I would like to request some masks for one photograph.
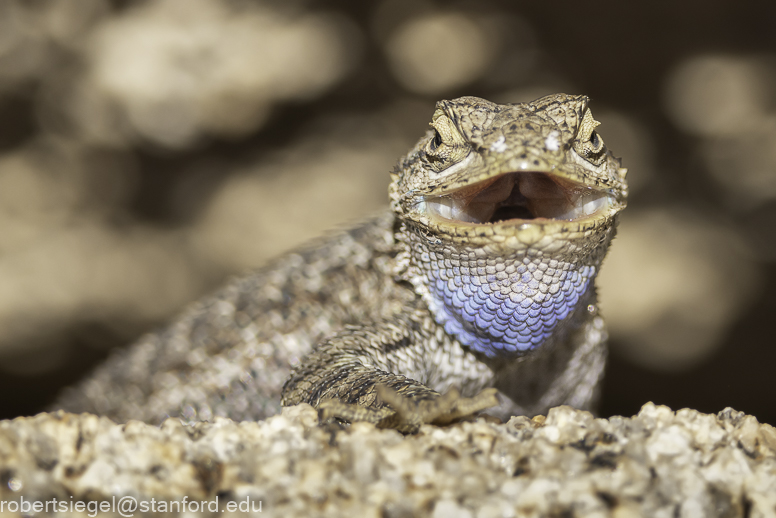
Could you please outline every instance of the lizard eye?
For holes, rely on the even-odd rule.
[[[426,143],[425,150],[425,157],[433,171],[439,172],[460,161],[468,154],[471,149],[451,118],[446,115],[441,109],[437,109],[430,125],[433,130],[433,134]]]
[[[442,138],[438,130],[434,129],[434,138],[430,141],[429,146],[432,151],[436,150],[438,148],[442,145]]]
[[[593,131],[590,138],[590,141],[593,147],[593,149],[597,149],[601,146],[602,142],[602,141],[599,137],[598,133],[595,131]]]
[[[574,146],[576,152],[582,157],[595,165],[599,165],[605,158],[605,147],[602,139],[595,129],[600,123],[593,118],[591,112],[587,110],[581,122],[579,131]]]
[[[440,148],[455,143],[457,131],[454,126],[451,120],[439,110],[437,111],[430,125],[434,132],[434,137],[428,142],[428,152],[435,152]]]

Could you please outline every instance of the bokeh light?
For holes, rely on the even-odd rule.
[[[618,352],[648,368],[664,371],[683,371],[704,361],[719,347],[735,322],[752,304],[761,279],[754,260],[744,241],[729,228],[697,218],[692,212],[674,206],[643,211],[637,208],[624,215],[616,242],[607,258],[599,280],[601,307]]]
[[[643,13],[630,4],[604,0],[591,14],[539,2],[388,0],[371,3],[295,0],[28,1],[4,0],[0,2],[0,389],[4,394],[1,418],[42,410],[61,387],[82,376],[113,347],[127,344],[233,276],[331,229],[342,227],[385,208],[388,171],[426,129],[436,100],[472,94],[500,102],[526,101],[555,91],[589,94],[603,139],[629,170],[630,204],[601,276],[601,307],[609,323],[612,346],[610,378],[617,385],[604,393],[603,412],[632,414],[647,400],[715,411],[730,405],[776,423],[768,377],[776,359],[770,329],[776,274],[776,40],[769,5],[655,4]]]
[[[387,42],[386,51],[392,71],[399,82],[410,91],[431,94],[442,93],[474,81],[485,74],[494,58],[499,46],[498,33],[488,29],[485,20],[478,20],[459,12],[436,12],[424,16],[408,20],[397,28]]]

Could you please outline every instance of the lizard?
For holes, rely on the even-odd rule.
[[[416,431],[423,422],[441,423],[489,408],[492,416],[536,415],[562,403],[589,410],[595,406],[606,358],[606,329],[598,310],[595,280],[627,200],[626,170],[604,143],[584,95],[552,94],[528,103],[498,104],[473,96],[437,102],[428,131],[391,172],[388,209],[364,223],[318,240],[226,285],[218,292],[194,304],[167,327],[142,337],[136,344],[113,355],[86,380],[64,392],[54,407],[76,412],[87,411],[122,421],[137,419],[157,424],[169,416],[193,422],[221,416],[237,420],[259,420],[278,413],[281,407],[307,402],[320,409],[322,417],[346,421],[369,421],[406,432]]]

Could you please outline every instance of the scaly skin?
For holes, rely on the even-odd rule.
[[[431,129],[395,168],[390,189],[391,213],[286,257],[191,308],[179,321],[110,360],[90,379],[64,397],[60,407],[105,414],[119,420],[134,418],[154,422],[173,414],[193,421],[221,415],[237,419],[259,419],[277,412],[280,399],[285,406],[305,402],[321,407],[325,417],[369,421],[410,433],[424,422],[445,422],[497,404],[495,392],[503,396],[494,413],[503,417],[519,413],[533,415],[563,403],[586,409],[594,404],[605,361],[605,329],[597,311],[594,283],[627,197],[625,171],[602,143],[585,97],[557,94],[527,104],[499,105],[472,96],[438,103]]]

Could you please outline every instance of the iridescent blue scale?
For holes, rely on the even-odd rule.
[[[431,299],[429,303],[438,323],[444,326],[445,330],[471,349],[491,357],[525,352],[536,349],[550,337],[556,329],[573,311],[595,275],[595,267],[588,266],[559,270],[548,268],[536,275],[553,282],[544,284],[531,273],[537,271],[536,264],[520,264],[508,279],[499,279],[497,275],[485,274],[485,268],[473,268],[484,272],[482,277],[459,275],[465,268],[443,268],[426,270],[434,282],[429,283]]]

